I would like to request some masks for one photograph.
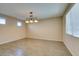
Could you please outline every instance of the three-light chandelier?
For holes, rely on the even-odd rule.
[[[29,18],[26,18],[25,23],[37,23],[38,22],[38,18],[37,17],[33,17],[33,12],[30,12],[29,14]]]

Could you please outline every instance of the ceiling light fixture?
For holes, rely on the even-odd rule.
[[[33,12],[28,13],[30,14],[29,17],[30,18],[26,18],[25,23],[37,23],[38,21],[37,17],[33,17]]]

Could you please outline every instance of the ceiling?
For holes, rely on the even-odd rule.
[[[66,8],[67,8],[68,4],[66,3],[0,3],[0,13],[3,14],[11,16],[16,17],[19,19],[25,20],[29,15],[29,11],[30,13],[32,11],[35,17],[37,17],[41,19],[46,18],[54,17],[58,17],[63,16],[64,13]]]

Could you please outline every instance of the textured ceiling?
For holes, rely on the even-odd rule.
[[[44,18],[57,17],[63,16],[63,14],[68,5],[67,3],[0,3],[0,13],[11,16],[17,17],[18,19],[22,19],[23,20],[27,17],[29,16],[29,12],[32,11],[35,17],[37,17],[43,19]]]

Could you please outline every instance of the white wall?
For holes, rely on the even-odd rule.
[[[31,38],[40,39],[51,40],[58,41],[62,41],[62,19],[60,18],[53,18],[51,19],[41,20],[37,23],[32,24],[28,24],[28,36],[26,37]]]
[[[20,21],[15,19],[15,18],[4,16],[6,18],[7,24],[5,25],[1,25],[0,23],[0,44],[2,44],[8,42],[14,41],[20,39],[26,38],[26,32],[25,25],[23,21],[20,22],[22,22],[22,26],[21,27],[17,27],[17,21]]]
[[[62,19],[60,18],[55,18],[44,20],[42,20],[37,23],[32,24],[28,24],[28,25],[24,23],[24,22],[20,20],[16,20],[15,18],[4,16],[7,22],[6,25],[0,25],[0,44],[1,44],[14,41],[25,38],[31,38],[40,39],[51,40],[58,41],[62,41]],[[21,27],[17,27],[17,21],[21,21],[22,22],[22,26]]]
[[[69,35],[65,33],[65,25],[66,21],[65,23],[66,19],[66,16],[65,18],[66,15],[70,10],[73,5],[73,3],[68,9],[66,12],[66,14],[64,15],[63,22],[63,40],[65,44],[69,50],[72,54],[72,55],[76,55],[77,56],[78,55],[79,57],[79,38],[74,37]]]

